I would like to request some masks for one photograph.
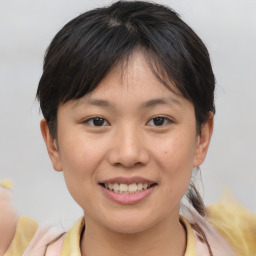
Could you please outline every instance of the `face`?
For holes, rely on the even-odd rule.
[[[58,115],[57,140],[52,139],[45,121],[41,121],[41,128],[53,166],[58,171],[63,171],[68,189],[75,200],[84,209],[87,226],[93,224],[115,231],[127,233],[141,232],[169,220],[178,219],[180,201],[184,194],[189,184],[193,167],[200,165],[204,159],[210,138],[212,126],[210,121],[203,126],[200,136],[197,134],[194,108],[191,102],[182,97],[175,94],[162,85],[152,73],[141,53],[135,52],[125,68],[118,66],[113,69],[93,92],[78,100],[72,100],[59,106]]]

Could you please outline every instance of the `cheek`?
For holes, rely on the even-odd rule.
[[[156,160],[158,164],[162,166],[164,170],[175,172],[175,170],[186,171],[189,169],[193,169],[194,158],[195,148],[195,142],[194,137],[188,136],[179,136],[175,136],[164,138],[155,145],[156,145],[152,150]]]
[[[60,157],[66,184],[68,189],[75,200],[81,205],[81,200],[89,194],[88,192],[89,190],[91,194],[91,189],[93,185],[97,182],[96,179],[97,172],[96,171],[101,163],[104,156],[103,148],[98,146],[97,143],[91,143],[91,140],[88,138],[84,139],[84,136],[74,135],[76,136],[70,136],[66,135],[65,137],[63,136],[59,143],[60,149]]]
[[[81,177],[91,175],[100,163],[103,157],[104,153],[103,147],[99,147],[99,145],[94,141],[87,137],[78,135],[74,136],[66,136],[62,141],[60,145],[61,160],[63,167],[63,172],[70,172],[79,176]]]
[[[180,199],[184,194],[190,182],[191,177],[193,169],[194,158],[195,144],[195,138],[189,134],[183,133],[181,137],[178,133],[176,136],[171,136],[162,140],[160,144],[159,142],[157,147],[154,148],[154,153],[156,161],[157,167],[161,170],[162,174],[161,183],[165,184],[164,189],[166,190],[167,194],[173,197],[173,199],[176,198]]]

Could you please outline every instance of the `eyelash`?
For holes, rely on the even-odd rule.
[[[92,117],[82,122],[86,124],[87,124],[93,127],[99,127],[108,126],[110,125],[107,120],[99,116],[95,116],[97,117]],[[146,123],[157,121],[157,118],[159,122],[160,120],[164,122],[164,124],[162,125],[155,125],[153,124],[149,126],[161,127],[172,123],[174,122],[171,119],[164,116],[156,116],[152,118]],[[97,120],[97,118],[99,122],[100,121],[104,123],[105,123],[106,121],[107,125],[95,125],[95,123],[91,124],[89,123],[92,122],[93,122]]]
[[[173,121],[171,119],[164,116],[156,116],[152,118],[146,123],[149,123],[151,121],[155,122],[153,121],[157,119],[162,119],[164,121],[164,125],[158,125],[160,126],[156,125],[149,125],[151,126],[160,127],[173,123]]]
[[[88,119],[87,119],[84,121],[82,122],[89,125],[93,127],[102,127],[107,125],[98,125],[100,126],[95,125],[88,123],[92,121],[92,122],[96,120],[97,119],[99,119],[104,122],[107,122],[108,124],[108,125],[110,124],[106,121],[107,120],[99,116],[95,116],[97,117],[92,117]]]

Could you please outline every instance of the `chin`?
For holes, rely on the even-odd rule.
[[[117,225],[107,228],[110,228],[112,232],[123,234],[136,234],[141,233],[147,230],[150,228],[148,224],[148,223],[144,225],[141,225],[134,223],[132,225],[129,223],[126,224],[122,223],[121,225]]]
[[[141,216],[137,215],[122,216],[118,218],[117,216],[108,221],[104,223],[105,227],[106,227],[114,232],[125,234],[134,234],[143,232],[149,229],[156,224],[156,221],[151,218],[148,218],[148,216]],[[111,224],[111,225],[108,224],[112,223]]]

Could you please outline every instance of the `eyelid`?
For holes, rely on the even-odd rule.
[[[148,125],[150,126],[157,127],[161,127],[165,126],[169,124],[173,124],[174,122],[175,121],[171,118],[166,116],[159,115],[152,117],[149,121],[148,120],[146,124],[148,124],[151,120],[152,122],[154,118],[159,118],[157,117],[165,119],[165,121],[166,121],[168,122],[160,126],[154,125]]]

